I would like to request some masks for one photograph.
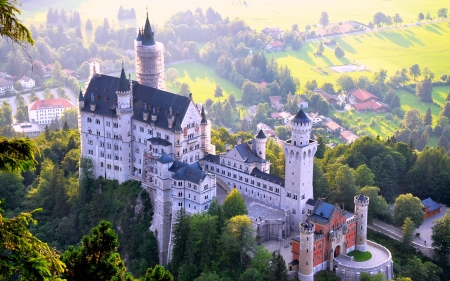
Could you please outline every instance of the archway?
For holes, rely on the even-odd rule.
[[[339,245],[337,246],[336,247],[334,251],[334,257],[338,257],[340,253],[340,246]]]

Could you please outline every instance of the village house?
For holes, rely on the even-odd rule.
[[[13,82],[9,80],[6,80],[2,78],[0,78],[0,94],[4,94],[8,89],[12,91],[13,89]]]
[[[318,113],[310,112],[312,113],[307,113],[308,118],[311,120],[313,125],[317,125],[322,123],[323,121],[322,115],[321,117]]]
[[[39,124],[50,124],[52,120],[61,118],[62,113],[68,109],[75,108],[73,104],[68,100],[64,98],[59,98],[57,99],[41,100],[37,100],[28,105],[28,114],[30,121],[35,122]]]
[[[340,136],[339,139],[346,144],[350,144],[354,142],[358,137],[358,136],[354,134],[354,133],[348,130],[345,130],[340,132]]]
[[[293,116],[288,112],[285,111],[281,112],[275,112],[271,113],[271,117],[274,119],[278,119],[282,121],[283,124],[285,124],[289,122],[291,118],[289,117]]]
[[[339,100],[337,95],[331,95],[321,89],[317,89],[312,92],[318,93],[330,104],[336,104]]]
[[[11,124],[12,129],[17,133],[23,133],[25,134],[31,139],[38,136],[42,133],[42,129],[39,127],[38,123],[34,122],[30,122],[29,124],[28,122],[26,123]]]
[[[281,96],[269,96],[269,99],[272,109],[277,111],[281,111],[283,108],[283,104],[279,101],[281,100]]]
[[[273,28],[269,27],[265,27],[262,31],[263,33],[270,36],[274,39],[276,40],[280,40],[282,37],[284,33],[280,28],[275,27]]]
[[[33,88],[35,85],[35,80],[34,80],[31,78],[27,76],[23,76],[19,81],[21,84],[23,88],[28,89]]]
[[[266,45],[266,50],[271,52],[276,51],[280,51],[284,50],[283,43],[284,42],[279,41],[275,41],[273,42],[272,42]]]
[[[424,217],[424,219],[426,219],[434,215],[439,214],[441,209],[441,205],[430,198],[428,198],[421,201],[421,202],[423,205],[423,211],[425,212]]]
[[[367,91],[360,89],[354,88],[348,91],[348,92],[350,96],[354,99],[354,103],[359,103],[366,102],[370,100],[379,100],[379,98],[371,93]]]
[[[342,130],[344,129],[340,126],[340,125],[333,121],[329,121],[326,123],[325,124],[327,131],[334,134],[334,133],[338,133]]]
[[[306,99],[300,98],[299,101],[298,106],[303,109],[308,108],[308,101],[304,100]]]
[[[389,108],[387,105],[379,101],[371,99],[365,102],[354,104],[352,106],[356,111],[360,112],[364,111],[381,112],[386,112]]]

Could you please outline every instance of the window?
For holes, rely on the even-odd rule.
[[[161,137],[161,133],[159,132],[157,132],[157,137],[161,138],[159,137]]]
[[[102,157],[104,157],[104,152],[101,152],[100,155]]]
[[[111,149],[111,144],[109,143],[107,143],[107,148],[110,149]]]
[[[140,132],[144,132],[144,127],[140,127]]]
[[[150,129],[148,129],[148,134],[152,135],[150,134],[152,134],[152,130]]]
[[[92,140],[88,140],[88,144],[91,145],[93,144],[93,141]]]
[[[114,169],[114,170],[118,171],[119,170],[119,166],[116,166],[115,164]]]
[[[298,200],[296,199],[298,198],[296,194],[294,194],[293,197],[294,200]]]
[[[87,121],[88,123],[92,123],[92,119],[89,117],[88,116]]]
[[[134,131],[136,129],[136,125],[134,125],[132,127]]]
[[[111,169],[111,164],[107,164],[107,169]]]
[[[286,197],[291,198],[291,193],[287,193],[286,196]]]
[[[88,150],[88,154],[93,155],[93,150]]]
[[[110,127],[110,121],[106,121],[106,126],[109,127]]]
[[[304,200],[305,198],[305,194],[302,194],[301,199]]]
[[[178,197],[182,197],[183,195],[182,191],[181,193],[180,191],[178,194]]]
[[[100,131],[97,130],[96,134],[98,135],[96,136],[100,136]]]
[[[98,119],[96,119],[96,124],[100,124],[100,120]]]
[[[113,125],[114,128],[118,128],[118,123],[114,122]]]

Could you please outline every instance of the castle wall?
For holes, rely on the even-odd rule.
[[[229,188],[233,188],[236,187],[240,192],[242,194],[246,196],[275,207],[280,207],[280,200],[281,190],[284,188],[280,185],[263,179],[257,178],[247,173],[219,164],[205,161],[205,169],[215,174],[221,180],[226,183]]]

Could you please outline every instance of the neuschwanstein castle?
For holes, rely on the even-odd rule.
[[[130,179],[140,181],[151,196],[155,210],[151,228],[158,241],[160,264],[167,264],[170,258],[172,223],[177,211],[182,208],[191,214],[207,210],[211,202],[216,196],[216,182],[231,188],[237,188],[244,195],[255,199],[260,203],[283,211],[286,216],[274,223],[268,222],[266,240],[289,237],[291,229],[300,229],[300,235],[292,240],[293,261],[289,265],[291,271],[298,270],[299,280],[312,280],[315,272],[325,269],[335,270],[343,280],[358,280],[359,272],[366,271],[336,260],[337,256],[353,249],[366,251],[367,207],[370,199],[362,195],[355,197],[356,212],[349,217],[336,205],[331,205],[321,200],[313,201],[313,163],[318,143],[310,138],[312,123],[301,109],[291,121],[292,138],[284,143],[284,151],[286,159],[285,179],[269,175],[270,163],[266,158],[266,135],[261,131],[250,141],[236,140],[236,145],[225,153],[216,155],[215,146],[211,144],[210,131],[211,124],[201,104],[195,104],[193,96],[187,97],[164,91],[164,45],[156,41],[147,15],[144,29],[139,31],[134,44],[137,81],[132,81],[123,68],[119,78],[98,73],[94,63],[91,67],[85,93],[79,92],[79,122],[82,156],[92,158],[94,176],[115,180],[121,183]],[[392,278],[392,261],[389,254],[388,259],[369,268],[371,273],[385,272],[388,278]]]

